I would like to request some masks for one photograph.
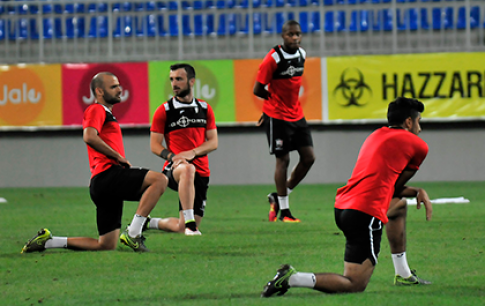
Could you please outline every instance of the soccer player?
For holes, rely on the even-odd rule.
[[[163,167],[163,172],[169,179],[169,187],[179,193],[179,218],[151,218],[148,225],[149,228],[172,232],[184,232],[187,236],[202,235],[198,228],[204,215],[210,174],[208,158],[207,154],[217,149],[218,143],[218,137],[213,110],[207,102],[195,98],[193,94],[193,88],[196,78],[195,70],[190,64],[181,63],[170,66],[170,79],[174,96],[157,108],[152,121],[150,141],[151,151],[156,155],[166,160]],[[162,145],[164,140],[166,145]]]
[[[91,198],[96,206],[97,227],[99,234],[99,239],[84,237],[56,237],[46,228],[41,229],[22,249],[22,253],[26,252],[43,251],[47,248],[66,248],[78,250],[112,250],[116,248],[118,236],[122,243],[130,247],[136,252],[144,252],[149,251],[144,243],[145,239],[142,234],[142,228],[146,218],[154,207],[165,190],[168,183],[167,178],[161,173],[139,168],[131,168],[131,163],[126,159],[120,126],[112,113],[113,106],[121,101],[121,88],[117,77],[109,72],[101,72],[94,76],[90,85],[92,91],[96,98],[96,102],[88,107],[84,112],[83,127],[83,139],[87,145],[90,168],[92,175],[89,189]],[[124,200],[131,201],[140,201],[130,226],[120,235],[121,222]]]
[[[269,153],[276,156],[276,164],[274,178],[277,192],[269,193],[268,198],[270,203],[269,222],[276,222],[279,211],[279,219],[284,222],[301,222],[291,214],[289,206],[289,195],[295,187],[299,184],[309,171],[315,160],[312,137],[299,100],[299,96],[306,53],[300,46],[302,33],[298,22],[291,20],[285,23],[282,28],[283,45],[275,46],[265,57],[260,65],[253,91],[254,95],[264,99],[263,108],[263,113],[258,123],[265,126],[269,147]],[[289,151],[297,150],[299,155],[299,161],[288,179],[287,175],[290,159]]]
[[[431,220],[432,208],[430,200],[425,190],[405,185],[417,171],[428,153],[428,146],[418,135],[421,130],[420,124],[421,114],[424,110],[424,105],[416,99],[398,98],[388,105],[388,127],[379,128],[367,137],[360,150],[358,158],[351,176],[346,185],[337,190],[335,205],[335,222],[346,237],[343,275],[331,273],[298,273],[291,265],[284,265],[278,270],[274,279],[268,282],[262,293],[262,297],[269,297],[276,293],[281,296],[291,287],[304,287],[329,293],[360,292],[364,291],[376,266],[379,253],[383,224],[392,223],[391,250],[393,252],[393,243],[398,247],[405,247],[405,241],[399,241],[394,236],[405,235],[405,213],[399,213],[405,202],[404,197],[417,197],[418,210],[423,202],[426,212],[426,219]],[[399,284],[429,284],[429,282],[422,280],[409,270],[406,275],[396,275],[395,282]]]

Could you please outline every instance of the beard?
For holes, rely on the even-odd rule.
[[[105,93],[103,96],[104,100],[108,103],[112,105],[116,104],[121,102],[121,98],[116,96],[108,95],[110,94]]]
[[[186,88],[188,89],[181,90],[176,96],[182,98],[186,97],[191,92],[190,88]]]

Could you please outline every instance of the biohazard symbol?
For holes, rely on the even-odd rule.
[[[372,91],[370,87],[365,83],[363,75],[361,71],[356,68],[346,68],[342,73],[340,79],[340,83],[336,87],[333,92],[334,97],[336,97],[336,102],[342,106],[347,107],[354,106],[362,106],[366,105],[370,101],[365,97],[365,93],[369,93],[369,97],[372,97]],[[341,94],[343,97],[338,98],[336,94]]]

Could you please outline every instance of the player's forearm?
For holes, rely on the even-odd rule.
[[[93,148],[95,150],[107,156],[116,160],[119,160],[120,157],[124,157],[121,154],[113,149],[102,140],[102,139],[98,137],[94,137],[87,140],[88,141],[85,140],[86,144]]]
[[[265,89],[264,85],[258,82],[257,82],[254,87],[253,90],[253,94],[260,98],[267,100],[269,99],[270,95],[269,91]]]
[[[212,139],[205,142],[200,146],[194,149],[195,156],[201,156],[206,155],[213,151],[217,149],[218,145],[218,140],[216,139]]]
[[[400,193],[399,194],[400,197],[416,197],[419,192],[420,188],[408,186],[404,186],[404,187]]]

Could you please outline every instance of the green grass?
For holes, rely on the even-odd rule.
[[[7,199],[8,203],[0,204],[0,222],[2,230],[0,238],[0,305],[265,305],[485,305],[484,249],[485,245],[485,206],[483,182],[415,184],[426,188],[431,198],[458,196],[465,196],[471,200],[470,204],[435,205],[433,220],[426,223],[424,212],[410,206],[408,217],[408,260],[411,267],[418,270],[419,275],[434,282],[430,287],[393,287],[394,271],[387,241],[384,235],[378,265],[366,291],[361,294],[329,295],[302,288],[291,289],[284,297],[261,299],[259,295],[265,282],[272,278],[280,264],[290,262],[298,271],[343,273],[344,238],[335,225],[333,218],[333,201],[337,185],[302,185],[290,196],[293,213],[302,220],[302,224],[268,223],[267,218],[268,207],[265,196],[273,186],[210,186],[206,216],[201,227],[203,236],[195,237],[151,231],[146,232],[147,245],[153,252],[145,254],[138,254],[121,245],[113,252],[78,252],[61,249],[50,249],[43,253],[20,254],[21,247],[40,227],[47,227],[57,236],[97,236],[95,221],[95,208],[90,200],[87,188],[62,188],[0,189],[0,196]],[[174,192],[166,191],[151,216],[178,216],[177,198]],[[127,202],[124,209],[123,226],[130,222],[137,203]]]

